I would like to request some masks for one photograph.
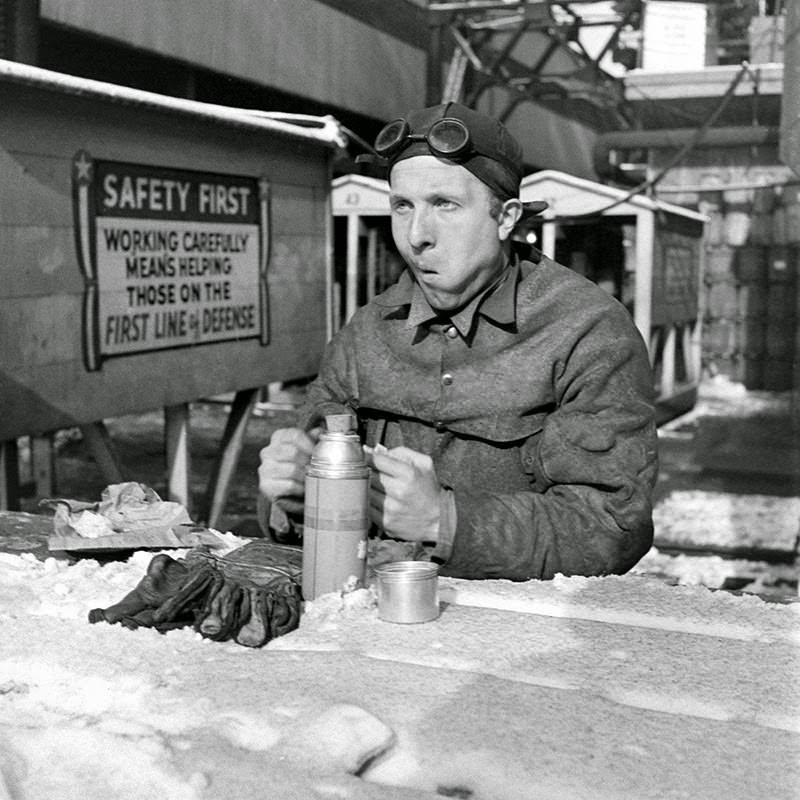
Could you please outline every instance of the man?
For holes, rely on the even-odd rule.
[[[351,411],[357,416],[371,464],[370,518],[386,538],[421,543],[428,557],[439,562],[441,574],[467,578],[548,579],[558,573],[591,575],[625,572],[647,551],[652,541],[651,492],[658,471],[650,369],[647,351],[626,309],[594,284],[543,256],[533,263],[513,256],[510,237],[525,208],[518,197],[523,165],[520,146],[499,122],[456,103],[415,111],[385,126],[374,146],[389,168],[392,236],[408,267],[397,283],[360,310],[330,342],[301,414],[302,428],[277,430],[260,456],[259,483],[263,500],[272,505],[272,524],[281,534],[289,528],[280,504],[303,501],[304,474],[323,414]]]

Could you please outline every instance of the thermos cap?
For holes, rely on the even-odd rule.
[[[321,433],[319,440],[312,453],[308,474],[312,474],[321,477],[346,477],[362,477],[368,474],[364,454],[358,434],[354,431],[355,419],[351,413],[325,416],[327,430]]]
[[[355,431],[356,427],[356,419],[352,414],[347,413],[343,414],[333,414],[325,416],[325,423],[327,432],[348,433]]]

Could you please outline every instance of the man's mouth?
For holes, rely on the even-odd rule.
[[[416,275],[418,282],[428,286],[432,286],[438,284],[439,275],[435,270],[429,269],[421,269],[417,271]]]

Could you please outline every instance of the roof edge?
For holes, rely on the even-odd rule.
[[[521,191],[540,182],[549,180],[568,185],[599,196],[604,196],[613,201],[623,200],[627,204],[650,211],[664,211],[678,216],[682,216],[700,222],[708,222],[708,217],[701,213],[676,204],[652,198],[642,194],[635,194],[631,195],[629,191],[593,181],[556,170],[543,170],[531,174],[523,178]]]
[[[13,61],[0,59],[0,81],[6,81],[74,95],[95,97],[122,104],[142,106],[203,118],[223,124],[279,134],[302,139],[333,147],[347,147],[348,138],[342,125],[332,115],[316,116],[263,111],[255,109],[244,109],[190,100],[57,72]]]

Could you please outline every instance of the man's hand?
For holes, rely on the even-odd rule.
[[[260,493],[271,503],[280,498],[292,497],[302,499],[304,495],[305,477],[305,470],[309,462],[313,448],[319,437],[320,429],[315,429],[307,433],[299,428],[284,428],[274,431],[269,444],[260,451],[260,464],[258,471]]]
[[[389,536],[406,541],[437,541],[439,530],[439,509],[440,487],[431,457],[405,447],[399,447],[388,450],[378,446],[374,448],[365,448],[368,462],[372,469],[369,502],[370,519],[384,530]]]

